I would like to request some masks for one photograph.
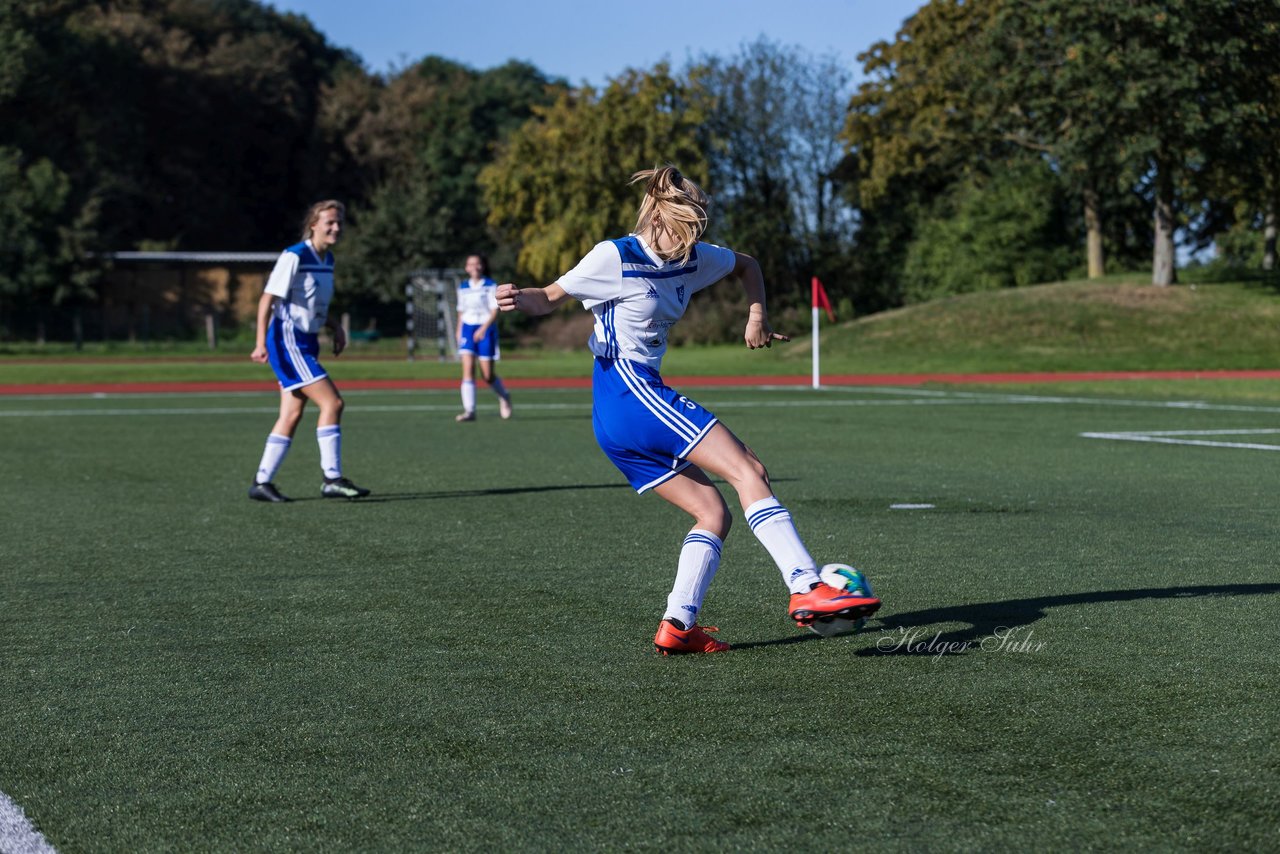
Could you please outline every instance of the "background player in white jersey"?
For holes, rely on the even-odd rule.
[[[572,270],[548,287],[521,289],[507,283],[498,288],[498,307],[539,316],[573,297],[595,314],[595,330],[589,345],[596,358],[593,377],[593,425],[599,445],[639,493],[651,490],[692,516],[695,525],[684,540],[673,588],[653,643],[663,653],[720,652],[730,647],[707,634],[696,622],[707,588],[717,570],[723,541],[732,523],[729,508],[705,472],[720,476],[735,489],[751,529],[775,561],[790,592],[788,615],[802,626],[824,616],[866,617],[880,608],[879,598],[852,595],[821,583],[815,563],[795,530],[791,516],[774,495],[761,460],[707,410],[667,386],[658,373],[670,329],[684,313],[690,295],[732,274],[740,279],[750,303],[744,338],[749,349],[769,347],[774,340],[789,340],[768,326],[762,272],[752,257],[698,240],[706,226],[706,195],[672,166],[635,173],[631,183],[645,182],[645,194],[633,235],[599,243]]]
[[[479,362],[481,375],[498,397],[500,417],[510,419],[512,412],[510,397],[501,379],[497,376],[494,364],[500,357],[497,325],[498,307],[496,297],[497,284],[489,275],[487,259],[481,254],[468,255],[465,266],[469,279],[460,283],[457,289],[457,326],[456,335],[462,367],[461,396],[464,410],[455,419],[460,422],[475,420],[476,400],[475,375],[476,362]]]
[[[312,205],[303,221],[302,242],[284,249],[270,276],[258,306],[256,344],[250,358],[259,363],[270,363],[281,387],[280,414],[268,438],[249,498],[275,503],[289,500],[271,483],[289,448],[308,399],[319,407],[317,434],[324,480],[320,491],[323,497],[358,498],[369,494],[369,490],[357,486],[342,475],[340,422],[345,402],[318,361],[318,333],[323,326],[332,331],[334,356],[340,355],[346,344],[344,330],[327,316],[334,289],[332,248],[341,238],[345,209],[339,201],[327,200]]]

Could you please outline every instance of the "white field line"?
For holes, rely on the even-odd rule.
[[[278,413],[278,406],[244,406],[240,407],[153,407],[71,408],[0,410],[0,418],[68,417],[73,416],[130,416],[163,415],[174,416]],[[969,405],[980,403],[1003,404],[1008,402],[996,399],[988,401],[908,398],[904,399],[847,400],[731,401],[718,401],[708,406],[715,409],[734,408],[851,407]],[[353,404],[348,407],[347,412],[454,412],[458,405],[450,404],[391,404],[375,405]],[[589,411],[591,407],[589,400],[579,403],[519,403],[516,408],[526,411],[561,411],[570,410]]]
[[[1084,438],[1207,447],[1280,451],[1280,445],[1274,444],[1242,442],[1231,442],[1186,438],[1192,436],[1220,436],[1275,435],[1280,434],[1280,429],[1260,428],[1245,429],[1197,430],[1164,430],[1109,432],[1088,432],[1079,434]]]
[[[1070,405],[1270,414],[1280,414],[1280,406],[1218,404],[1201,401],[1163,401],[929,390],[904,387],[842,387],[816,395],[812,393],[780,400],[750,401],[711,401],[708,408],[743,408],[747,409],[805,407],[813,408],[960,405]],[[4,398],[0,398],[0,417],[23,418],[68,416],[225,415],[275,413],[278,406],[186,407],[124,407],[3,409]],[[455,410],[457,405],[450,404],[397,404],[373,405],[353,404],[349,409],[370,412],[442,412]],[[524,391],[518,408],[531,411],[557,411],[587,409],[590,403],[540,403],[528,401],[528,396],[539,390]],[[349,392],[345,396],[400,394],[456,394],[456,391],[403,391],[364,390]],[[165,394],[166,399],[177,397],[217,397],[217,393]],[[55,399],[102,400],[102,395],[77,395]],[[877,398],[865,399],[836,396],[850,393],[875,394]],[[233,397],[263,394],[235,392],[222,394]],[[778,391],[796,392],[795,387],[778,387]],[[136,397],[154,400],[158,395],[137,395]],[[133,396],[113,395],[113,400]]]
[[[35,828],[18,804],[8,797],[4,792],[0,792],[0,851],[4,854],[56,854],[56,851]]]

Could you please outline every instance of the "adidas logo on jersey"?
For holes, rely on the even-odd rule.
[[[655,300],[660,299],[655,287],[652,284],[648,286],[646,294],[646,299],[651,299]]]

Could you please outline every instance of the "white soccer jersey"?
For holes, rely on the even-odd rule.
[[[469,325],[481,325],[487,322],[498,306],[496,295],[497,284],[492,278],[485,278],[477,282],[466,280],[462,281],[457,288],[457,307],[459,322]]]
[[[327,251],[325,259],[320,259],[308,240],[289,247],[283,251],[268,280],[265,291],[279,298],[275,311],[280,320],[292,323],[300,332],[317,333],[324,326],[334,291],[333,254]]]
[[[690,295],[724,278],[733,270],[735,263],[734,251],[713,244],[698,242],[686,264],[662,261],[640,236],[634,235],[599,243],[570,271],[559,279],[560,286],[595,314],[595,331],[589,343],[593,354],[612,359],[625,358],[658,370],[666,350],[669,330],[685,312]]]

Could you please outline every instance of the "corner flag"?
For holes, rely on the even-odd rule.
[[[835,322],[835,316],[828,296],[820,280],[816,276],[812,278],[812,387],[816,389],[820,388],[819,347],[819,308],[824,309],[830,322]]]
[[[823,285],[816,276],[812,278],[812,307],[815,311],[819,308],[825,309],[829,322],[835,322],[836,318],[828,296]]]

